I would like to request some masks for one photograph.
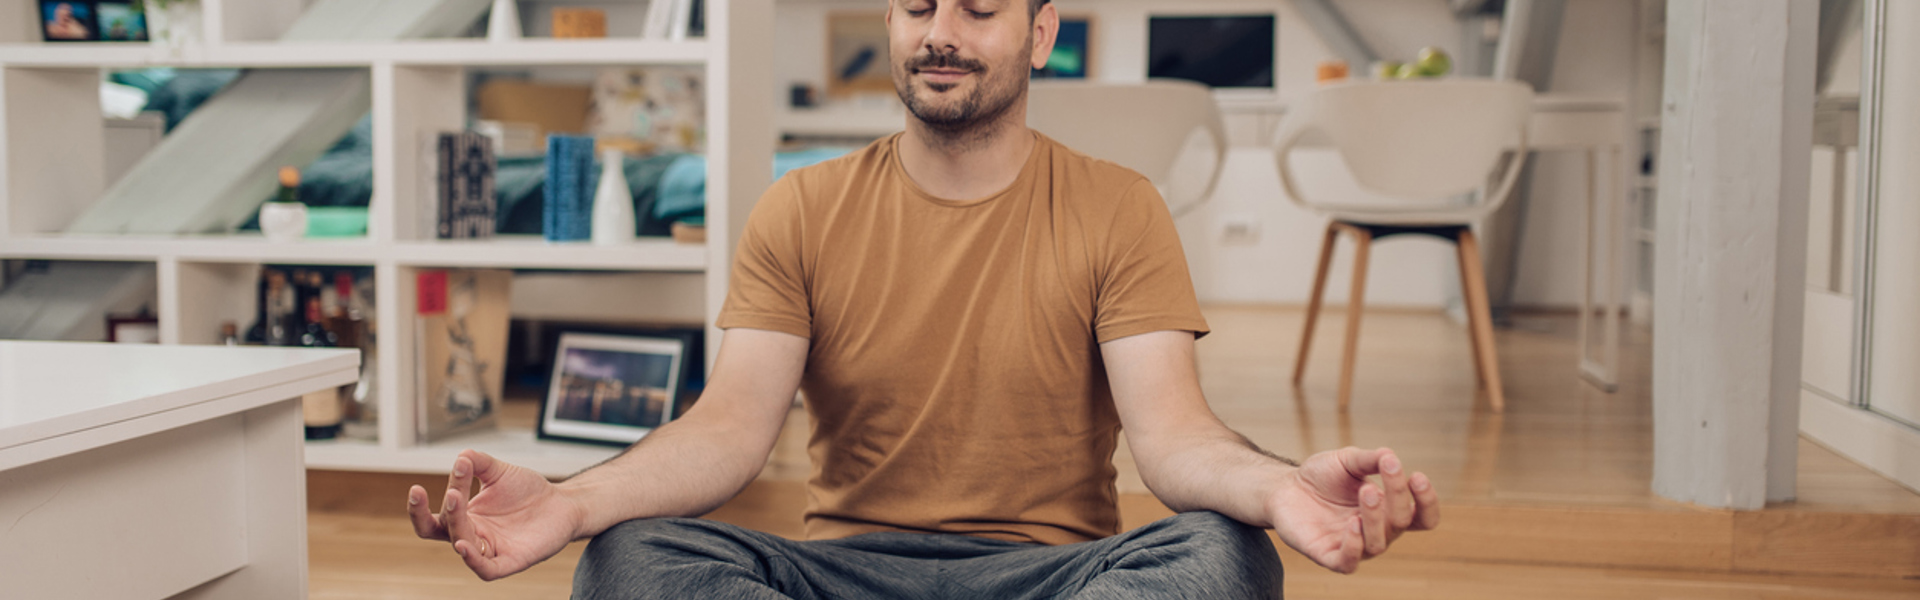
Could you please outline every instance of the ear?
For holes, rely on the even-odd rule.
[[[1049,2],[1037,13],[1033,22],[1033,42],[1031,68],[1036,69],[1043,68],[1047,63],[1054,48],[1059,27],[1059,16],[1053,3]]]

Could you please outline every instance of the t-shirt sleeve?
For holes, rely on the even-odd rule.
[[[727,295],[715,325],[721,329],[742,328],[770,330],[810,338],[812,320],[802,251],[804,226],[798,189],[790,175],[770,187],[751,212],[734,255]]]
[[[1181,330],[1194,332],[1197,338],[1210,332],[1199,307],[1180,240],[1165,202],[1148,181],[1141,179],[1130,186],[1117,206],[1103,251],[1106,255],[1096,288],[1095,315],[1095,332],[1098,343],[1154,331]]]

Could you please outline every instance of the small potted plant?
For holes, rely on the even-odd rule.
[[[202,15],[198,0],[135,0],[136,8],[140,9],[145,18],[152,43],[174,54],[178,53],[182,48],[197,43],[201,37]]]

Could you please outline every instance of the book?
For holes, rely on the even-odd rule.
[[[693,0],[673,0],[673,11],[671,17],[668,39],[676,42],[685,40],[688,36],[692,18],[692,8]]]
[[[493,141],[487,136],[472,132],[440,133],[437,146],[436,167],[438,212],[436,229],[439,239],[465,239],[490,237],[495,229],[497,202],[495,187],[496,158],[493,151]]]
[[[492,424],[503,394],[512,271],[498,270],[449,269],[420,271],[417,276],[416,367],[421,376],[419,389],[423,395],[417,403],[416,429],[421,441],[431,441]]]
[[[594,139],[584,136],[553,135],[549,137],[543,207],[543,231],[547,240],[557,242],[586,240],[591,238],[591,219],[592,195],[597,183],[593,168]]]
[[[648,6],[642,33],[642,39],[663,40],[668,38],[675,0],[650,0]]]

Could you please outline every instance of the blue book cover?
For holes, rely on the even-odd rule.
[[[590,195],[592,188],[592,168],[594,141],[591,137],[582,136],[550,135],[546,162],[547,174],[543,220],[545,236],[549,241],[573,241],[590,239]]]

